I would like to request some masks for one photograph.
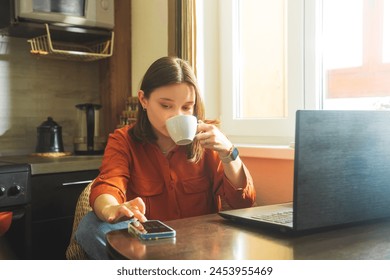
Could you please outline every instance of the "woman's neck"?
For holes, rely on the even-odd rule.
[[[176,144],[172,141],[169,146],[160,146],[159,144],[159,147],[161,151],[164,155],[166,155],[172,150],[176,147]]]
[[[167,154],[176,147],[176,143],[169,137],[163,136],[164,135],[159,135],[158,139],[157,139],[156,143],[160,149],[163,154],[165,155]]]

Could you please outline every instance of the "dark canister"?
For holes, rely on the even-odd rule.
[[[37,129],[37,141],[36,152],[39,153],[64,152],[62,137],[62,127],[55,122],[52,117],[48,117],[47,120],[42,123]]]

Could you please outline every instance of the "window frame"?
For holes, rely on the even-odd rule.
[[[390,71],[390,63],[386,63],[382,61],[383,24],[383,16],[384,0],[378,0],[374,3],[370,0],[363,0],[363,15],[362,38],[363,42],[362,65],[351,67],[340,68],[329,70],[328,75],[328,96],[335,98],[345,98],[374,97],[387,96],[390,89],[390,83],[387,82]],[[375,92],[375,96],[370,96],[370,93]],[[355,85],[352,89],[351,84]]]
[[[235,119],[235,92],[238,88],[237,79],[232,78],[237,74],[236,69],[238,69],[236,62],[232,59],[235,48],[233,44],[228,42],[235,42],[235,33],[229,31],[233,29],[233,23],[238,19],[233,11],[233,7],[237,4],[238,0],[225,0],[219,8],[220,14],[220,34],[221,46],[223,46],[220,51],[221,99],[221,128],[233,141],[243,143],[287,145],[294,141],[295,127],[295,114],[296,110],[305,108],[304,79],[304,52],[305,48],[304,39],[304,0],[291,0],[287,1],[287,17],[288,35],[287,40],[288,44],[287,53],[287,71],[288,113],[288,117],[284,119]]]
[[[288,77],[288,86],[289,100],[288,119],[238,120],[233,118],[234,109],[233,90],[238,86],[234,84],[233,73],[234,65],[231,54],[233,50],[232,43],[234,39],[231,32],[233,15],[232,8],[236,0],[223,0],[215,1],[199,0],[196,5],[202,9],[202,18],[197,18],[197,22],[202,22],[202,27],[198,29],[203,39],[198,35],[198,49],[202,57],[198,57],[198,78],[204,97],[206,108],[206,117],[221,119],[221,130],[237,145],[242,145],[247,147],[266,146],[291,146],[295,139],[295,114],[298,109],[320,109],[322,104],[320,93],[322,89],[320,60],[317,52],[322,50],[317,48],[318,41],[316,34],[320,29],[317,19],[321,15],[320,11],[321,1],[288,0],[289,10],[288,25],[295,28],[294,33],[288,32],[288,39],[291,43],[288,49],[288,74],[292,73],[296,76]]]

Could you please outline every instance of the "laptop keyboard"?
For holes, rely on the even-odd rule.
[[[262,221],[272,222],[280,224],[285,224],[292,223],[293,214],[292,210],[287,210],[289,211],[276,212],[276,213],[257,215],[251,217]]]

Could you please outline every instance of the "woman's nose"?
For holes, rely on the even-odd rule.
[[[180,115],[184,115],[187,113],[185,111],[179,110],[177,111],[173,114],[173,116]]]

